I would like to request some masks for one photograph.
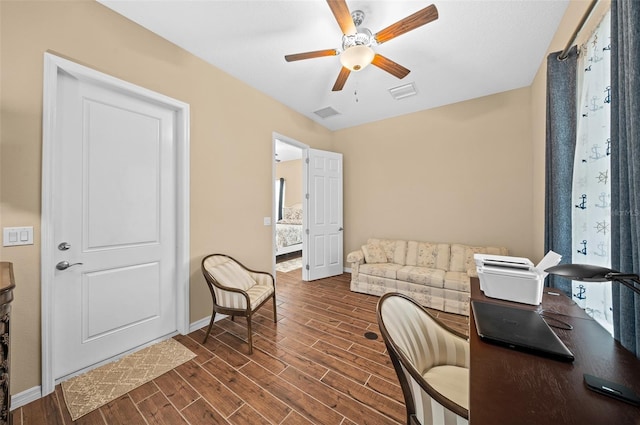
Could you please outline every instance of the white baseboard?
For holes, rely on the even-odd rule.
[[[344,267],[344,272],[349,273],[351,273],[352,269],[348,267]]]
[[[209,324],[211,317],[212,316],[208,316],[190,324],[189,329],[189,333],[193,332]]]
[[[212,316],[208,316],[190,324],[189,329],[189,333],[193,332],[199,329],[209,325]],[[216,313],[216,317],[215,322],[217,322],[229,316],[228,315],[218,314],[217,315]]]
[[[11,396],[11,410],[21,407],[33,401],[38,400],[41,396],[41,386],[37,386],[32,388]]]

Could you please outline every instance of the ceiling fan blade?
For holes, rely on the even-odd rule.
[[[332,91],[338,91],[342,90],[351,71],[348,69],[344,67],[343,66],[334,85],[332,89]]]
[[[388,72],[398,78],[401,79],[410,73],[410,70],[387,58],[377,53],[372,61],[372,64]]]
[[[338,54],[337,49],[327,49],[325,50],[314,51],[295,54],[285,55],[285,60],[288,62],[313,58],[329,56],[334,56]]]
[[[337,21],[344,35],[351,35],[356,33],[356,28],[345,0],[326,0]]]
[[[378,44],[381,44],[407,32],[438,19],[438,12],[436,6],[433,4],[397,22],[378,32],[374,37]]]

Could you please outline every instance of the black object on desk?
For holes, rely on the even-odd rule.
[[[589,389],[604,395],[618,399],[637,406],[640,406],[640,398],[632,391],[628,388],[619,384],[596,377],[585,373],[584,376],[584,380]]]
[[[496,343],[513,349],[517,349],[569,362],[574,360],[574,355],[553,331],[541,316],[536,311],[511,307],[498,304],[473,300],[471,303],[478,335],[485,341]]]

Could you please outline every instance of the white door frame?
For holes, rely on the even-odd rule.
[[[309,146],[296,140],[280,134],[276,132],[273,132],[272,139],[272,153],[271,157],[272,161],[272,176],[271,180],[272,196],[271,194],[272,203],[271,212],[275,211],[276,207],[275,202],[275,190],[273,182],[276,180],[276,164],[274,159],[276,151],[276,140],[279,140],[287,144],[295,146],[302,150],[303,166],[302,174],[303,176],[303,189],[306,194],[308,191],[306,184],[306,164],[304,161]],[[276,225],[277,217],[273,217],[272,221],[272,267],[273,275],[276,276],[276,272],[275,268],[276,262]],[[305,234],[303,236],[303,247],[302,251],[303,269],[302,275],[304,281],[308,280],[308,275],[304,266],[308,255],[308,242]],[[306,228],[307,217],[306,219],[307,210],[305,199],[303,199],[303,228]]]
[[[176,112],[176,263],[177,289],[176,305],[177,317],[177,331],[185,335],[189,330],[189,278],[190,274],[189,255],[189,195],[190,191],[189,170],[190,163],[189,150],[189,105],[185,103],[105,74],[46,52],[44,58],[42,176],[41,247],[41,296],[42,372],[41,395],[47,395],[55,390],[55,379],[53,375],[53,345],[52,341],[53,299],[53,289],[55,263],[53,257],[55,243],[53,229],[53,196],[54,166],[57,154],[53,144],[57,134],[56,122],[58,87],[58,73],[68,73],[81,80],[131,94],[159,104]]]

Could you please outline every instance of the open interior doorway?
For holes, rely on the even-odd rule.
[[[303,221],[305,204],[304,199],[305,194],[304,185],[304,153],[307,146],[294,140],[274,134],[273,142],[274,160],[273,164],[274,186],[274,211],[273,215],[274,231],[274,247],[275,269],[284,272],[294,271],[302,268],[304,254],[303,231]]]

